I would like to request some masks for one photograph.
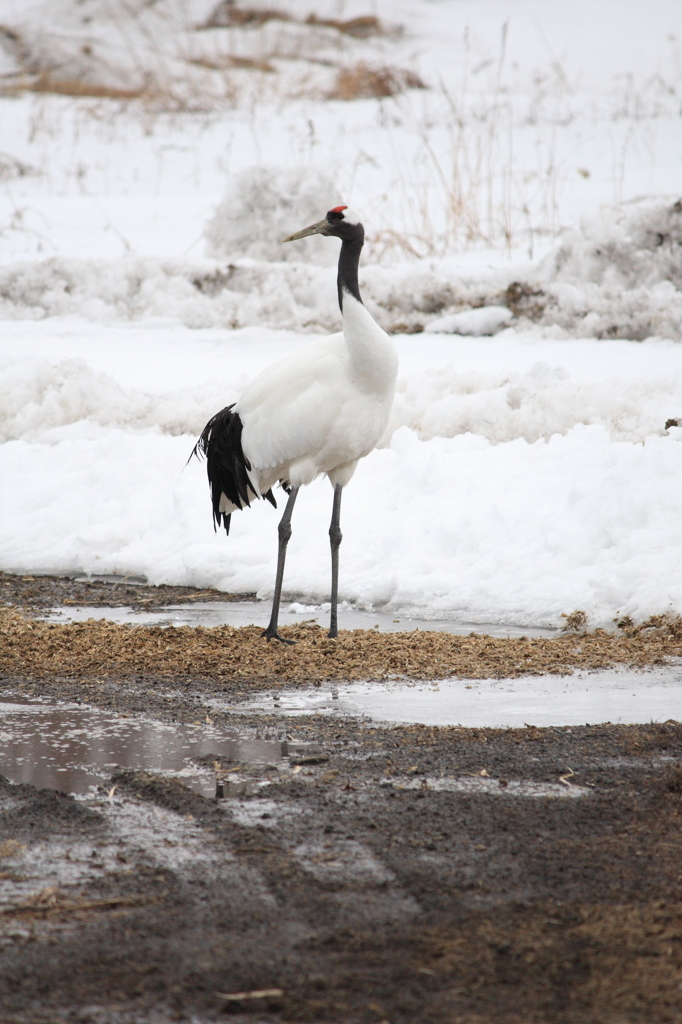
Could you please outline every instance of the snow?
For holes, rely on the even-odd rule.
[[[234,259],[246,257],[270,261],[307,262],[329,266],[336,263],[336,252],[321,237],[311,238],[305,247],[281,247],[282,238],[292,233],[291,225],[295,223],[304,227],[319,221],[322,213],[332,206],[336,190],[332,177],[328,174],[310,167],[300,166],[286,169],[258,166],[239,172],[228,180],[223,200],[206,226],[207,256]]]
[[[682,340],[682,201],[668,197],[636,204],[617,219],[599,214],[587,219],[537,264],[517,261],[471,269],[469,257],[442,256],[389,266],[370,263],[361,267],[360,284],[366,305],[385,330],[411,334],[422,330],[476,336],[493,335],[513,320],[527,330],[535,327],[548,336],[640,340],[656,337]],[[94,320],[171,316],[192,327],[265,325],[275,329],[333,332],[338,322],[334,275],[329,266],[336,254],[336,244],[320,237],[295,247],[279,244],[288,223],[307,227],[318,180],[310,177],[298,196],[290,187],[292,213],[272,199],[276,187],[293,179],[268,173],[261,175],[260,204],[238,175],[233,209],[225,198],[206,227],[207,248],[213,258],[138,256],[126,238],[126,255],[115,259],[55,255],[44,261],[13,261],[0,268],[0,318],[32,319],[79,314]],[[171,226],[157,233],[159,249],[164,248]],[[320,261],[317,246],[326,244],[325,257]],[[101,236],[103,211],[96,211]],[[120,209],[136,211],[129,200]]]
[[[278,239],[319,219],[334,204],[349,203],[363,212],[368,238],[359,281],[368,310],[396,339],[402,368],[388,431],[344,493],[340,597],[357,605],[434,618],[557,627],[563,614],[582,608],[592,625],[682,610],[680,479],[682,420],[682,252],[679,11],[673,0],[656,0],[645,8],[605,0],[536,6],[528,0],[404,0],[372,4],[385,33],[359,40],[328,25],[309,25],[305,0],[291,0],[281,9],[289,16],[247,28],[204,28],[217,5],[209,0],[170,0],[121,8],[98,0],[0,0],[0,21],[19,36],[0,46],[0,568],[13,571],[142,574],[150,580],[270,595],[274,581],[277,513],[263,504],[233,518],[230,539],[213,533],[204,467],[187,458],[204,423],[270,362],[339,327],[332,239],[315,238],[287,248]],[[330,487],[318,480],[298,499],[284,582],[288,595],[316,605],[328,598]],[[338,73],[359,64],[413,72],[427,85],[380,99],[329,100]],[[359,2],[314,5],[318,19],[367,15]],[[21,91],[46,79],[63,90],[76,78],[93,97]],[[139,101],[101,92],[140,89]]]
[[[474,309],[448,315],[429,322],[425,326],[426,330],[433,333],[451,333],[478,337],[495,335],[514,318],[509,308],[497,306],[485,306]]]

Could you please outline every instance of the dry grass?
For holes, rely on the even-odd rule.
[[[39,93],[48,93],[76,97],[106,98],[124,100],[140,99],[149,91],[145,88],[126,89],[75,79],[57,78],[47,73],[43,73],[21,85],[21,90]]]
[[[189,63],[212,70],[220,71],[233,70],[254,70],[269,73],[273,73],[275,69],[268,59],[262,59],[226,55],[213,59],[205,57],[193,58],[189,59]]]
[[[239,7],[235,0],[221,0],[206,21],[198,27],[202,29],[258,27],[272,20],[291,21],[292,17],[283,10],[275,9],[244,7]]]
[[[177,24],[178,31],[236,28],[246,41],[250,37],[258,42],[259,36],[250,31],[274,20],[295,27],[300,37],[298,47],[286,44],[280,53],[276,45],[247,56],[228,53],[188,54],[185,58],[189,74],[179,72],[159,42],[142,28],[147,55],[140,59],[133,78],[123,72],[119,73],[120,81],[111,80],[109,71],[98,63],[89,44],[81,47],[76,59],[59,62],[36,49],[21,32],[0,27],[0,32],[8,41],[23,72],[4,84],[3,93],[14,95],[28,92],[105,100],[139,101],[143,109],[161,111],[207,112],[227,102],[233,106],[237,101],[239,88],[229,73],[245,70],[271,74],[276,71],[273,59],[296,60],[313,65],[338,66],[338,60],[319,58],[319,29],[327,30],[326,45],[343,47],[343,36],[359,39],[388,34],[376,16],[368,15],[348,19],[320,18],[314,13],[302,20],[280,8],[238,6],[236,0],[222,0],[202,25]],[[408,88],[424,87],[413,73],[387,67],[371,68],[361,63],[338,73],[339,79],[331,94],[333,98],[390,97]],[[307,87],[294,92],[324,98],[319,82]]]
[[[27,164],[8,153],[0,152],[0,181],[8,181],[13,179],[31,176],[38,176],[42,173],[40,169],[34,166]]]
[[[207,91],[195,90],[189,94],[177,91],[172,84],[164,86],[150,81],[144,87],[136,89],[124,89],[86,81],[56,78],[44,74],[34,79],[18,82],[10,89],[5,90],[5,95],[18,95],[25,91],[46,95],[59,95],[77,98],[99,100],[114,100],[126,104],[135,101],[140,104],[140,109],[152,113],[179,112],[208,113],[213,110],[217,101],[216,95]],[[224,77],[224,88],[220,99],[234,106],[238,92],[226,73]]]
[[[556,131],[537,130],[536,137],[537,162],[531,167],[524,155],[526,148],[517,144],[519,129],[529,124],[524,99],[508,88],[505,70],[508,22],[502,25],[497,59],[492,59],[483,78],[473,66],[468,30],[463,38],[464,66],[460,85],[442,83],[431,93],[432,101],[411,103],[410,93],[396,100],[397,114],[403,130],[393,135],[390,122],[386,126],[391,137],[396,173],[390,232],[386,223],[370,241],[382,256],[397,252],[419,257],[440,256],[477,245],[513,247],[525,244],[532,260],[535,237],[539,235],[555,236],[560,226],[559,207],[560,168],[556,156]],[[538,101],[543,120],[553,123],[570,90],[560,68],[555,68],[550,84],[544,86],[553,96],[554,110],[548,114],[548,96]],[[404,227],[396,227],[396,210],[404,212]],[[404,140],[404,127],[410,128],[408,139]]]
[[[369,630],[342,631],[338,640],[329,640],[322,628],[306,624],[284,628],[281,634],[299,642],[293,647],[265,641],[257,627],[173,628],[118,625],[101,619],[66,625],[29,620],[12,609],[0,610],[0,671],[5,677],[22,679],[127,677],[210,678],[235,683],[282,685],[318,683],[322,681],[401,678],[496,678],[550,673],[565,674],[576,668],[595,670],[623,664],[640,667],[662,664],[670,657],[682,657],[682,620],[663,616],[614,635],[603,630],[551,638],[500,639],[478,634],[466,636],[424,631],[384,634]]]
[[[333,88],[327,95],[328,99],[349,101],[359,99],[392,97],[407,89],[423,89],[427,87],[414,72],[386,66],[380,67],[372,67],[361,61],[351,66],[340,69]]]
[[[236,0],[221,0],[208,18],[199,28],[203,29],[222,28],[255,28],[273,20],[294,22],[298,20],[282,9],[270,8],[244,7],[238,6]],[[312,12],[301,24],[334,29],[343,34],[359,39],[364,39],[386,34],[384,28],[378,18],[372,15],[360,16],[349,19],[320,18]]]
[[[346,20],[318,18],[315,14],[310,14],[306,20],[305,24],[333,28],[344,34],[363,39],[386,34],[378,18],[374,16],[361,16]]]
[[[562,617],[566,620],[563,629],[566,631],[572,631],[579,632],[585,630],[587,627],[588,618],[586,613],[582,610],[576,610],[569,614],[563,614]]]

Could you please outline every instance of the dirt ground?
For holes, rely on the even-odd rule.
[[[4,1024],[152,1024],[232,1021],[253,1024],[621,1024],[682,1022],[682,723],[502,730],[388,726],[311,716],[284,722],[292,741],[313,744],[311,753],[276,765],[227,764],[256,791],[222,799],[201,798],[176,779],[114,769],[110,785],[89,801],[0,780],[0,1021]],[[96,623],[54,626],[30,618],[31,611],[67,600],[95,604],[74,594],[72,581],[2,578],[1,693],[80,701],[125,715],[143,712],[166,722],[191,722],[204,717],[249,734],[281,731],[282,719],[216,711],[216,696],[235,701],[265,687],[353,677],[364,662],[366,679],[398,675],[497,675],[622,663],[659,664],[682,653],[682,634],[674,621],[529,641],[428,634],[344,634],[336,645],[315,630],[299,629],[296,648],[269,645],[252,630],[167,630]],[[187,601],[187,595],[166,587],[161,603]],[[111,604],[109,585],[102,584],[102,604]]]

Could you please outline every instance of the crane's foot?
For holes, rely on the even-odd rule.
[[[274,627],[274,629],[269,626],[267,629],[262,632],[261,637],[266,637],[268,641],[275,639],[285,644],[291,645],[295,645],[296,641],[282,637]]]
[[[334,639],[338,638],[338,629],[336,628],[330,628],[330,629],[327,635],[329,639]]]

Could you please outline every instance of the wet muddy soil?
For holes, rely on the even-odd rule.
[[[150,610],[174,604],[214,601],[236,601],[255,598],[255,594],[240,594],[232,595],[210,589],[169,586],[149,586],[140,577],[121,577],[109,576],[87,577],[79,576],[17,575],[0,572],[0,605],[14,606],[29,611],[45,610],[58,606],[80,605],[118,607],[128,607],[138,610]]]
[[[178,778],[113,767],[105,784],[80,797],[0,780],[0,1021],[4,1024],[152,1024],[230,1021],[254,1024],[532,1024],[647,1024],[682,1021],[682,723],[505,730],[378,725],[361,719],[302,716],[294,721],[239,713],[239,699],[280,679],[289,686],[298,678],[285,659],[280,675],[246,629],[229,646],[231,662],[197,639],[197,671],[163,645],[171,630],[130,631],[125,643],[108,634],[113,653],[101,673],[77,630],[12,618],[0,641],[5,659],[0,699],[70,701],[122,716],[144,715],[164,723],[211,722],[251,738],[283,740],[300,754],[269,763],[203,755],[224,777],[251,783],[219,799],[194,792]],[[674,624],[657,623],[639,634],[623,629],[612,642],[629,645],[628,656],[666,659],[679,653]],[[501,648],[478,671],[519,660],[517,647]],[[322,677],[325,640],[311,662]],[[264,664],[245,677],[239,670],[261,657]],[[581,651],[591,642],[583,635],[567,639]],[[344,636],[354,666],[352,645],[363,637]],[[50,672],[50,650],[60,652]]]

